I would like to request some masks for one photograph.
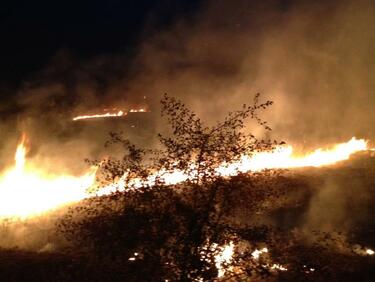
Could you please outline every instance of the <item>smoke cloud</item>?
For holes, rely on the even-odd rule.
[[[147,134],[125,129],[127,133],[142,143],[152,143],[151,133],[164,130],[165,125],[159,118],[159,100],[164,93],[180,98],[210,124],[218,120],[228,111],[237,109],[244,103],[250,103],[254,94],[260,92],[263,99],[271,99],[276,103],[261,116],[271,124],[273,138],[297,145],[302,149],[315,148],[320,145],[349,140],[353,136],[375,140],[375,134],[372,129],[375,119],[373,108],[375,104],[375,50],[373,46],[375,41],[375,5],[373,0],[316,1],[271,0],[267,1],[219,1],[206,1],[192,17],[182,18],[162,31],[152,29],[152,21],[145,29],[145,33],[134,56],[111,55],[103,56],[83,62],[78,60],[67,50],[61,50],[43,70],[30,76],[21,87],[14,89],[14,99],[3,103],[0,125],[2,140],[0,147],[0,169],[12,162],[14,149],[21,132],[27,132],[33,145],[29,157],[42,164],[53,164],[51,170],[80,174],[88,166],[82,161],[86,158],[96,158],[104,154],[103,145],[110,130],[124,130],[123,124],[109,122],[74,125],[71,120],[74,115],[99,110],[107,106],[130,107],[147,103],[151,110]],[[319,203],[311,207],[309,219],[313,225],[318,221],[322,210],[330,205],[324,204],[327,199],[340,198],[335,203],[339,210],[344,210],[346,200],[352,196],[342,192],[334,181],[324,184],[329,188],[323,189],[313,199],[313,203]],[[345,219],[342,214],[332,214],[334,224],[341,224]],[[262,130],[254,128],[254,133],[263,134]]]
[[[264,98],[275,100],[275,106],[264,116],[272,125],[275,137],[307,146],[315,145],[320,142],[331,142],[340,139],[347,139],[355,135],[373,139],[371,125],[375,120],[372,106],[375,102],[373,73],[374,69],[374,49],[372,45],[375,33],[372,27],[375,17],[375,4],[371,1],[332,1],[328,4],[320,1],[291,1],[287,4],[277,1],[264,1],[257,3],[246,1],[214,1],[193,20],[179,22],[170,30],[146,40],[142,47],[135,63],[136,75],[130,84],[131,93],[142,93],[153,94],[158,101],[160,93],[167,92],[172,95],[180,97],[199,112],[205,119],[216,120],[228,110],[235,108],[250,99],[254,93],[261,92]]]
[[[17,126],[18,130],[42,127],[38,132],[48,131],[47,137],[57,136],[67,128],[72,115],[103,108],[108,105],[129,106],[142,103],[143,96],[147,96],[147,102],[156,118],[159,112],[158,103],[163,92],[181,98],[207,121],[213,122],[219,119],[229,110],[235,109],[244,103],[249,102],[257,91],[263,94],[263,99],[275,100],[275,105],[263,115],[273,129],[272,137],[296,144],[305,148],[333,142],[345,141],[354,135],[373,139],[372,125],[375,120],[372,106],[375,102],[373,73],[375,68],[373,43],[375,38],[373,26],[375,17],[375,5],[371,0],[349,1],[275,1],[207,1],[194,16],[182,18],[166,29],[154,31],[151,25],[145,27],[145,34],[139,44],[138,52],[130,59],[120,55],[102,56],[82,63],[75,60],[68,50],[61,50],[45,69],[29,78],[17,92],[14,106],[19,112]],[[161,122],[157,122],[153,127],[162,127]],[[96,135],[95,142],[103,140]],[[36,138],[44,143],[45,138]]]

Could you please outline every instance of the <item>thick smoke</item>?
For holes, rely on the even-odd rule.
[[[60,51],[42,71],[32,76],[19,88],[15,90],[14,100],[7,105],[13,110],[3,110],[1,126],[2,140],[0,149],[1,169],[12,161],[14,149],[21,132],[27,132],[33,146],[28,156],[41,164],[49,164],[51,170],[81,174],[87,167],[82,160],[107,154],[103,147],[109,130],[123,130],[122,125],[103,123],[74,125],[71,120],[74,115],[101,109],[107,106],[129,107],[143,103],[146,95],[152,117],[149,121],[152,133],[164,130],[165,124],[159,120],[159,100],[164,93],[180,98],[206,120],[210,123],[217,121],[228,111],[238,108],[244,103],[250,103],[254,93],[261,92],[263,99],[271,99],[276,103],[261,116],[273,127],[272,137],[298,146],[302,149],[314,148],[319,145],[345,141],[354,136],[375,140],[375,135],[372,129],[375,119],[373,108],[375,104],[375,60],[375,28],[375,5],[373,0],[321,1],[207,1],[194,16],[181,19],[163,31],[152,31],[152,27],[148,27],[136,53],[131,60],[121,55],[103,56],[84,62],[78,62],[65,50]],[[317,194],[314,199],[321,206],[312,206],[308,215],[312,223],[319,219],[329,205],[328,199],[338,197],[343,200],[335,202],[341,209],[346,196],[333,181],[326,185],[329,189]],[[139,131],[125,132],[144,141],[151,142],[147,134],[139,138]],[[344,220],[341,214],[336,217],[332,214],[334,224],[340,224]],[[255,133],[264,134],[258,129],[254,129]]]
[[[354,135],[372,138],[371,125],[375,120],[372,106],[375,102],[373,73],[375,66],[373,61],[375,32],[372,28],[375,18],[375,6],[373,1],[331,1],[327,4],[323,1],[292,1],[288,4],[283,4],[279,1],[235,1],[214,1],[194,20],[182,21],[170,30],[146,40],[135,64],[138,74],[131,82],[131,93],[145,93],[154,95],[157,101],[161,92],[167,92],[184,100],[207,119],[216,120],[227,111],[236,107],[249,100],[254,93],[259,92],[263,93],[263,97],[275,101],[275,105],[265,116],[274,129],[274,136],[293,143],[315,146],[320,142],[325,143],[348,139]]]
[[[19,112],[17,124],[18,131],[29,130],[40,127],[36,139],[38,143],[47,143],[48,138],[59,136],[60,144],[72,115],[115,105],[126,107],[144,102],[142,98],[147,95],[147,101],[154,115],[158,117],[160,96],[165,93],[181,98],[204,118],[210,122],[218,120],[229,110],[235,109],[244,103],[249,103],[256,92],[262,93],[264,99],[274,100],[276,104],[263,115],[273,128],[272,137],[307,148],[339,141],[345,141],[354,135],[374,139],[371,127],[375,120],[372,106],[375,102],[373,73],[375,68],[373,43],[375,38],[374,24],[375,8],[373,1],[357,1],[274,1],[209,1],[192,17],[181,19],[164,31],[153,31],[149,26],[132,61],[119,55],[97,57],[89,62],[77,63],[67,50],[60,51],[53,59],[47,68],[29,79],[17,92],[15,103]],[[89,140],[102,144],[104,138],[97,135]],[[82,134],[86,136],[91,133],[73,132],[76,140]],[[81,154],[91,153],[97,149],[84,149]],[[152,127],[163,127],[162,121]]]

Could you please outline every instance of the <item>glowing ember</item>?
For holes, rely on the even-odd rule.
[[[218,270],[218,278],[225,276],[225,270],[229,270],[233,271],[239,275],[242,271],[241,269],[238,269],[234,266],[230,266],[229,268],[225,268],[225,264],[229,264],[232,261],[234,252],[234,245],[232,241],[230,243],[219,248],[220,253],[215,256],[215,265]],[[288,269],[284,266],[280,264],[276,263],[272,263],[270,256],[266,256],[262,259],[262,266],[269,269],[271,271],[287,271]],[[262,255],[268,254],[269,252],[268,247],[263,248],[254,250],[251,254],[253,260],[258,261]],[[213,244],[214,248],[218,248],[216,244]],[[311,267],[310,272],[315,271]],[[263,261],[269,261],[264,264]]]
[[[141,109],[130,109],[129,112],[132,113],[145,112],[147,111],[143,108],[139,108]]]
[[[372,249],[366,249],[366,254],[369,255],[374,255],[375,253]]]
[[[309,274],[310,273],[314,272],[315,270],[315,268],[309,267],[308,267],[305,265],[303,265],[303,268],[305,269],[303,269],[305,273]]]
[[[288,269],[285,267],[279,264],[274,264],[270,266],[270,269],[275,270],[283,271],[287,271]],[[314,271],[313,269],[312,271]]]
[[[119,117],[127,114],[120,110],[120,111],[113,113],[108,112],[104,114],[85,115],[74,117],[73,120],[74,121],[88,119],[102,118],[113,117]]]
[[[67,175],[54,176],[46,173],[39,169],[27,166],[25,158],[27,150],[25,144],[26,138],[23,137],[21,143],[18,145],[15,156],[15,166],[0,176],[0,218],[23,218],[39,214],[44,212],[72,202],[78,201],[86,197],[86,189],[94,183],[95,179],[95,171],[91,170],[81,177],[75,177]]]
[[[256,250],[252,252],[252,257],[257,260],[259,259],[260,255],[264,253],[268,253],[268,249],[265,247],[259,250],[257,248]]]
[[[231,262],[234,251],[234,246],[233,242],[228,243],[230,244],[224,246],[219,254],[215,256],[215,265],[218,271],[218,276],[219,278],[223,276],[224,276],[225,272],[225,267],[224,269],[223,264],[228,264]]]
[[[268,248],[265,247],[259,250],[257,249],[251,253],[251,254],[254,260],[259,260],[260,256],[269,252]],[[288,269],[284,266],[280,264],[275,263],[273,264],[266,264],[262,266],[269,268],[270,270],[287,271]]]

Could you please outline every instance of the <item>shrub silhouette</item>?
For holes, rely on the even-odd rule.
[[[259,173],[239,173],[235,176],[225,177],[217,173],[217,168],[225,163],[231,163],[239,160],[243,154],[251,155],[259,151],[272,149],[278,142],[268,140],[259,140],[253,135],[244,133],[246,119],[253,119],[266,130],[271,130],[259,116],[259,112],[273,104],[270,100],[260,104],[258,93],[250,106],[244,105],[240,110],[228,113],[224,120],[211,127],[205,126],[199,117],[179,100],[165,95],[161,101],[162,115],[166,117],[172,132],[170,136],[158,135],[162,150],[145,150],[136,146],[116,133],[111,133],[107,145],[115,143],[123,145],[124,155],[119,159],[108,159],[96,162],[100,167],[100,182],[105,184],[121,179],[125,184],[126,189],[115,191],[110,195],[92,198],[71,209],[67,216],[61,221],[59,227],[67,239],[73,243],[76,248],[91,255],[93,260],[100,260],[101,264],[118,270],[120,277],[124,277],[128,280],[149,281],[197,281],[201,279],[208,281],[217,279],[218,271],[216,258],[226,243],[245,241],[251,244],[268,241],[271,231],[267,226],[251,226],[251,217],[267,208],[266,202],[271,203],[283,194],[283,190],[276,189],[270,184],[278,180],[279,174],[273,171],[266,171]],[[232,266],[224,263],[221,267],[227,270],[226,277],[239,278],[254,275],[269,275],[267,268],[253,260],[250,251],[245,249],[234,253]],[[169,186],[163,177],[177,170],[189,177],[184,182]],[[139,274],[129,273],[128,264],[138,265]],[[163,172],[150,184],[147,180],[156,170]],[[237,221],[239,211],[246,214],[247,223]],[[135,187],[133,178],[140,178],[142,185]]]

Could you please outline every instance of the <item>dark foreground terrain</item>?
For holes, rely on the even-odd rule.
[[[284,190],[274,199],[269,195],[259,196],[259,191],[250,197],[258,199],[257,206],[245,197],[246,189],[242,187],[228,200],[231,204],[231,214],[227,220],[243,226],[252,226],[243,237],[254,243],[253,248],[265,243],[271,252],[272,261],[282,264],[288,271],[271,271],[259,265],[253,265],[255,272],[250,274],[248,280],[255,281],[374,281],[375,273],[375,255],[366,254],[366,248],[375,250],[375,159],[372,152],[358,154],[347,161],[331,167],[315,169],[303,169],[283,172],[273,184],[272,190]],[[146,205],[157,204],[150,209],[135,209],[128,206],[118,215],[100,212],[92,216],[90,212],[96,211],[98,202],[90,204],[96,207],[81,210],[76,207],[49,220],[45,218],[39,224],[37,219],[30,223],[18,223],[23,229],[21,238],[17,229],[2,224],[1,236],[9,242],[14,241],[12,246],[4,246],[0,251],[0,281],[163,281],[167,270],[163,268],[164,262],[159,259],[160,252],[171,238],[180,238],[174,232],[182,227],[167,214],[166,206],[173,207],[175,214],[186,212],[165,201],[159,203],[160,197],[152,194],[143,193],[134,203],[139,203],[140,198]],[[166,198],[174,202],[180,196],[169,191]],[[131,259],[136,250],[144,250],[135,260]],[[132,197],[139,197],[132,193],[126,201],[133,201]],[[109,198],[104,201],[105,205],[114,199]],[[22,238],[21,248],[15,247]],[[74,215],[82,220],[68,218]],[[212,277],[203,280],[216,280]],[[240,281],[247,281],[242,277]],[[234,277],[229,281],[235,281]]]

